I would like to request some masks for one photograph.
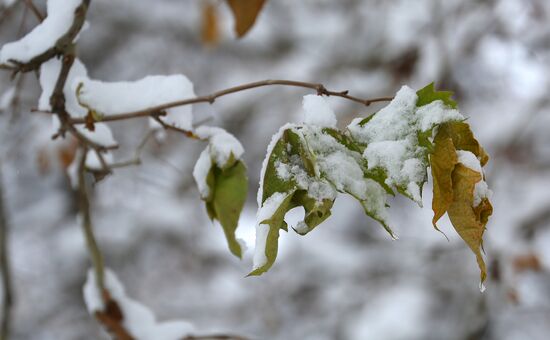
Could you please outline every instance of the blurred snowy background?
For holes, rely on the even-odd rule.
[[[439,225],[450,238],[449,242],[431,226],[431,186],[424,187],[424,209],[405,199],[393,199],[390,213],[400,239],[393,242],[376,222],[366,217],[358,203],[341,195],[331,218],[304,238],[292,232],[281,236],[279,258],[270,272],[258,278],[245,278],[251,267],[251,252],[240,262],[227,251],[221,229],[210,224],[190,171],[204,145],[169,133],[164,141],[151,141],[143,152],[143,166],[119,170],[95,187],[93,212],[98,238],[108,266],[118,273],[130,296],[149,306],[161,320],[183,318],[193,322],[201,331],[237,333],[256,339],[498,339],[514,340],[549,339],[550,325],[550,3],[546,0],[387,0],[269,0],[253,30],[242,40],[233,39],[231,13],[220,3],[223,37],[216,48],[205,47],[200,38],[202,0],[93,0],[88,17],[90,28],[81,35],[78,52],[93,78],[112,81],[138,79],[150,74],[184,73],[192,80],[199,95],[249,81],[277,78],[322,82],[331,90],[351,90],[351,94],[366,98],[391,95],[404,83],[417,89],[434,80],[438,87],[454,91],[460,107],[491,157],[487,175],[495,210],[484,239],[490,274],[485,294],[479,292],[476,260],[446,220]],[[0,139],[1,181],[10,228],[9,245],[15,291],[12,339],[103,339],[106,335],[86,311],[81,293],[89,262],[81,230],[75,219],[75,200],[59,160],[60,151],[71,147],[66,141],[51,141],[51,119],[29,111],[38,104],[39,87],[34,73],[11,81],[8,72],[0,73]],[[232,95],[209,105],[194,106],[196,121],[225,127],[243,142],[251,182],[249,200],[237,232],[252,248],[254,240],[255,198],[260,168],[269,139],[284,122],[300,120],[302,89],[270,87]],[[11,6],[0,5],[0,44],[16,39],[38,23],[20,0]],[[146,118],[111,125],[122,148],[114,154],[119,159],[131,158],[148,127]],[[329,99],[343,127],[354,117],[375,112],[380,106],[366,108],[338,99]],[[46,1],[36,0],[37,6],[44,11]],[[298,212],[287,217],[291,221],[299,216]],[[10,97],[14,85],[19,95]]]

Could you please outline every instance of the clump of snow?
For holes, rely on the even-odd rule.
[[[75,9],[81,4],[82,0],[49,0],[47,3],[47,16],[43,21],[24,37],[17,41],[5,44],[0,50],[0,64],[7,64],[12,59],[23,63],[27,63],[33,58],[43,53],[55,45],[59,38],[68,32],[74,20]]]
[[[195,134],[200,138],[209,140],[209,145],[210,155],[218,167],[222,168],[227,165],[227,163],[230,159],[232,155],[234,159],[240,159],[244,151],[244,150],[241,144],[234,136],[223,129],[218,127],[201,126],[195,130]]]
[[[193,330],[193,326],[189,323],[185,321],[180,321],[160,322],[156,321],[154,314],[145,306],[127,296],[124,287],[114,273],[110,269],[105,269],[105,287],[110,294],[112,299],[118,304],[124,317],[123,321],[123,325],[134,338],[142,340],[174,340],[183,338],[189,336]],[[95,272],[90,268],[87,276],[87,280],[83,288],[84,299],[89,313],[93,315],[97,312],[103,311],[105,307],[101,292],[96,284]]]
[[[270,227],[269,224],[263,223],[265,221],[271,219],[283,202],[289,195],[289,193],[276,192],[264,201],[263,205],[259,209],[257,213],[256,238],[253,260],[253,270],[261,267],[267,263],[267,258],[265,252],[267,243],[267,239]]]
[[[356,119],[348,126],[348,130],[353,138],[366,146],[363,156],[367,159],[369,169],[380,167],[387,173],[386,185],[402,187],[412,199],[421,205],[421,194],[419,184],[427,178],[426,167],[422,158],[426,151],[424,147],[420,146],[418,140],[418,133],[428,131],[438,124],[449,121],[465,119],[457,110],[447,108],[443,102],[439,100],[420,107],[415,106],[418,99],[416,92],[407,86],[403,86],[389,104],[378,112],[366,124],[361,125],[362,118]]]
[[[327,101],[324,97],[317,95],[307,95],[303,97],[304,121],[305,124],[314,125],[324,127],[328,127],[335,128],[337,124],[336,116],[333,111],[330,107]]]
[[[124,81],[120,82],[105,82],[86,78],[78,79],[78,99],[82,105],[104,115],[111,115],[138,111],[188,99],[195,97],[192,83],[183,75],[158,76],[149,76],[133,82]],[[169,108],[165,110],[167,115],[161,119],[166,123],[187,130],[192,130],[192,110],[190,105]],[[158,122],[152,122],[152,127],[157,126]]]
[[[87,70],[80,60],[76,59],[73,64],[68,74],[63,92],[65,96],[65,108],[71,117],[83,117],[87,115],[87,109],[79,105],[76,95],[76,90],[78,85],[77,78],[87,77]],[[61,61],[54,58],[42,64],[39,80],[42,90],[38,105],[39,110],[47,111],[51,111],[50,98],[54,90],[55,84],[61,70]],[[105,146],[112,146],[117,144],[109,127],[104,123],[94,123],[95,130],[91,131],[87,129],[82,125],[74,126],[80,133],[90,140],[98,144]],[[53,129],[56,133],[60,126],[59,117],[53,116]]]
[[[6,110],[12,103],[15,96],[16,90],[16,88],[17,87],[13,86],[9,88],[0,96],[0,111]]]
[[[201,198],[205,199],[210,196],[210,189],[207,183],[207,176],[210,171],[212,166],[212,162],[209,150],[207,147],[205,150],[203,150],[198,159],[193,170],[193,175],[198,187]]]
[[[101,170],[105,169],[99,157],[97,152],[94,150],[89,150],[86,157],[86,162],[85,164],[88,169],[95,170]],[[113,163],[113,156],[111,152],[106,152],[101,154],[102,157],[105,162],[106,166]]]
[[[482,172],[482,168],[479,160],[472,152],[468,151],[461,150],[457,150],[456,152],[458,160],[458,162],[471,169],[481,174]]]
[[[454,109],[450,109],[446,107],[444,103],[440,100],[436,100],[436,101],[420,107],[417,109],[416,114],[418,117],[418,128],[422,131],[426,131],[430,129],[435,125],[450,121],[459,121],[464,119],[464,117],[458,110]]]
[[[479,173],[483,176],[482,167],[479,160],[472,152],[468,151],[461,150],[457,150],[458,162],[471,169]],[[486,198],[490,199],[492,195],[492,191],[488,187],[487,183],[482,179],[475,184],[474,191],[474,197],[473,206],[476,207],[480,204],[482,200]]]

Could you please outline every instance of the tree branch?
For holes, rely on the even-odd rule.
[[[43,15],[33,2],[32,0],[25,0],[25,3],[26,5],[40,22],[41,22],[45,19],[45,15]]]
[[[79,207],[82,220],[82,226],[88,249],[95,273],[96,283],[101,292],[105,292],[104,277],[104,263],[102,254],[98,246],[94,235],[90,209],[90,204],[86,187],[86,169],[85,164],[88,150],[84,147],[81,151],[78,170],[78,189]]]
[[[11,269],[8,257],[8,241],[9,231],[6,213],[4,205],[2,179],[0,175],[0,263],[2,275],[3,295],[3,299],[2,318],[0,326],[0,340],[7,340],[9,336],[11,317],[11,309],[13,302]]]
[[[384,97],[369,99],[363,99],[349,95],[347,91],[339,91],[341,92],[327,90],[323,84],[289,80],[264,80],[245,84],[225,89],[212,94],[164,104],[137,111],[112,115],[107,115],[100,120],[103,121],[116,121],[130,119],[140,117],[146,117],[150,116],[154,118],[160,116],[160,113],[170,108],[200,103],[207,103],[212,104],[219,98],[234,93],[266,86],[286,86],[308,88],[316,91],[318,95],[331,96],[339,97],[368,106],[377,102],[382,102],[391,101],[394,97]],[[85,118],[72,118],[70,121],[71,124],[86,124]]]

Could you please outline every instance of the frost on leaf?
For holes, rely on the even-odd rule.
[[[240,159],[243,152],[243,148],[236,138],[221,128],[201,127],[195,132],[198,136],[209,140],[209,145],[201,154],[195,166],[193,173],[196,182],[202,199],[205,201],[207,212],[211,220],[218,220],[222,227],[227,240],[230,251],[236,256],[242,258],[243,250],[235,235],[240,215],[246,200],[248,184],[245,165]]]
[[[436,227],[436,222],[447,212],[456,231],[476,256],[481,273],[481,283],[486,279],[486,267],[481,252],[483,242],[482,237],[489,217],[492,213],[492,207],[489,200],[491,193],[484,179],[482,168],[488,161],[488,156],[473,135],[468,124],[461,122],[450,122],[440,126],[434,140],[434,152],[429,156],[432,168],[434,193],[432,205],[434,213],[433,223]]]

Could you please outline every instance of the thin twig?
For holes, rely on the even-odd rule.
[[[42,22],[45,18],[45,17],[35,5],[32,0],[25,0],[25,3],[26,5],[40,22]]]
[[[190,335],[183,338],[182,340],[248,340],[248,338],[242,336],[234,335],[214,334],[216,335],[210,335],[196,336]]]
[[[88,249],[94,269],[97,286],[101,292],[105,291],[104,278],[104,263],[102,254],[98,246],[94,235],[90,209],[90,204],[86,186],[86,168],[85,166],[88,149],[84,148],[80,152],[80,156],[78,172],[78,187],[79,205],[82,222],[82,226]]]
[[[8,257],[9,254],[8,243],[9,230],[6,213],[4,205],[4,200],[1,173],[0,174],[0,261],[2,277],[3,295],[3,299],[2,318],[0,327],[0,340],[7,340],[9,336],[11,321],[11,308],[13,304],[11,269]]]
[[[308,88],[316,91],[318,95],[333,96],[339,97],[368,106],[377,102],[382,102],[391,101],[394,97],[384,97],[369,99],[363,99],[349,95],[347,91],[339,91],[341,92],[327,90],[323,84],[289,80],[263,80],[233,87],[216,92],[212,94],[164,104],[137,111],[112,115],[108,115],[102,118],[101,121],[116,121],[149,116],[153,117],[157,116],[162,112],[170,108],[200,103],[207,103],[212,104],[219,98],[234,93],[261,87],[270,86],[290,86],[295,87]],[[85,118],[73,118],[69,121],[73,124],[86,124]]]

